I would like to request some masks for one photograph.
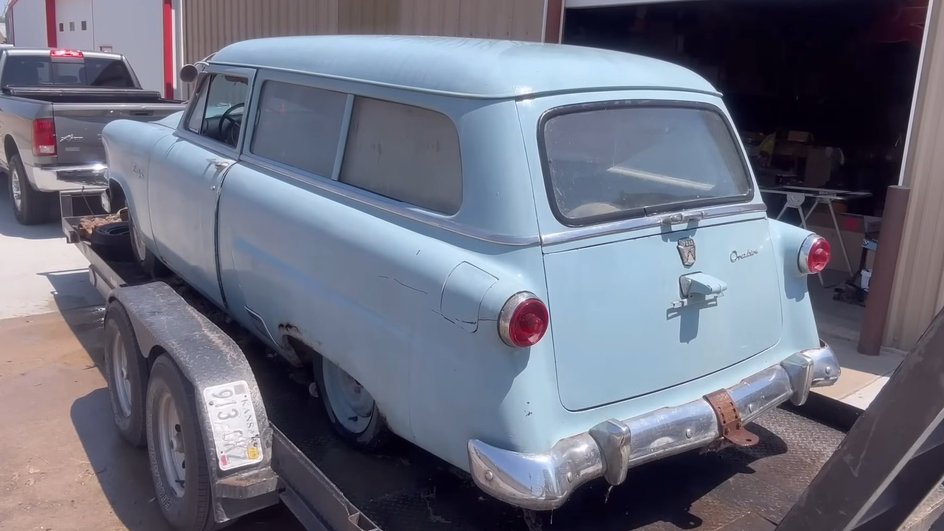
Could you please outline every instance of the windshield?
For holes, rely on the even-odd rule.
[[[543,152],[551,204],[556,216],[565,224],[578,225],[607,220],[641,216],[653,213],[718,203],[738,201],[752,197],[751,183],[742,157],[729,127],[719,111],[701,107],[633,105],[615,106],[611,103],[554,113],[544,121],[542,136]]]
[[[135,84],[133,78],[124,62],[120,59],[92,58],[61,60],[53,59],[48,56],[16,55],[8,55],[2,74],[4,87],[65,86],[80,86],[126,88],[134,88]]]

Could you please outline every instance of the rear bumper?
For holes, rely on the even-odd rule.
[[[58,192],[62,191],[75,192],[99,192],[105,189],[107,184],[106,177],[107,165],[99,163],[69,166],[25,166],[28,178],[34,189],[44,192]]]
[[[562,506],[575,489],[587,481],[603,476],[612,484],[619,484],[625,479],[627,470],[638,465],[710,444],[721,437],[719,422],[711,405],[703,398],[675,407],[662,408],[627,420],[608,420],[583,433],[560,440],[547,453],[527,454],[500,449],[474,439],[468,442],[470,470],[476,484],[491,496],[514,505],[535,510],[549,510]],[[839,378],[840,368],[833,352],[828,345],[822,342],[820,348],[796,352],[781,363],[757,373],[726,389],[744,423],[788,400],[797,405],[805,403],[812,387],[832,385]]]

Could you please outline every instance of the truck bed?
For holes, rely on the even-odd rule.
[[[163,98],[160,92],[133,88],[79,87],[49,87],[31,86],[29,87],[3,87],[3,94],[14,97],[19,97],[55,103],[169,103],[180,104],[179,100],[171,100]]]
[[[447,530],[548,530],[702,529],[753,530],[774,529],[843,439],[855,417],[832,402],[814,395],[803,409],[786,406],[768,412],[749,427],[762,441],[752,448],[726,447],[720,450],[684,454],[632,469],[623,485],[612,489],[601,479],[579,489],[564,507],[548,514],[525,511],[494,500],[480,491],[466,473],[400,439],[381,453],[368,454],[350,448],[335,435],[320,403],[308,393],[311,371],[293,368],[232,322],[179,279],[166,279],[191,305],[211,319],[243,349],[261,391],[270,421],[275,429],[272,467],[287,487],[282,499],[310,528],[339,528],[372,530],[379,527],[388,531]],[[89,259],[94,281],[113,287],[150,281],[134,264],[104,261],[76,232],[80,217],[62,219],[65,235]],[[930,525],[930,515],[944,503],[944,488],[938,487],[912,517],[912,523],[923,530]],[[306,512],[315,516],[312,521],[303,517]]]

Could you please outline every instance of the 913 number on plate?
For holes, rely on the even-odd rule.
[[[263,452],[259,430],[256,418],[250,388],[244,380],[203,388],[203,399],[213,436],[219,468],[225,471],[262,462]]]

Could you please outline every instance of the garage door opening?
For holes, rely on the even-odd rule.
[[[873,246],[881,226],[887,186],[898,185],[924,30],[928,0],[812,0],[804,1],[720,0],[660,3],[567,9],[563,43],[614,49],[655,57],[688,67],[712,82],[722,93],[744,141],[771,217],[819,232],[832,243],[833,261],[821,280],[811,276],[810,289],[820,331],[827,340],[849,342],[855,350],[874,253]],[[572,5],[593,4],[582,0]]]

